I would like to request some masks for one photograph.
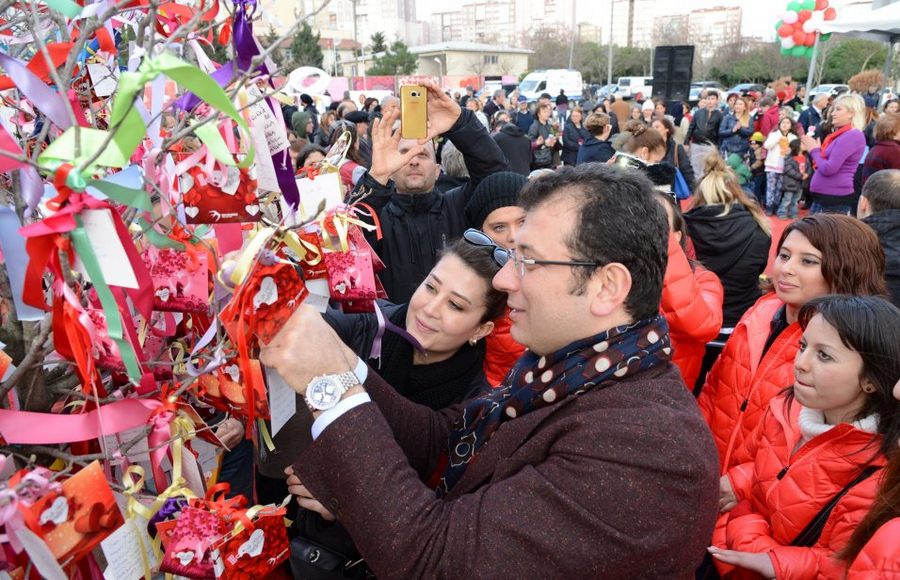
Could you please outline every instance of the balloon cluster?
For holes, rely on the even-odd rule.
[[[825,21],[830,21],[836,19],[836,10],[829,6],[828,0],[793,0],[787,4],[786,11],[776,25],[782,54],[791,56],[811,58],[815,41],[815,32],[821,29],[821,24]],[[820,40],[826,40],[830,38],[830,34],[821,34]]]

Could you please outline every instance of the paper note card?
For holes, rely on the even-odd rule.
[[[269,405],[271,420],[271,433],[273,438],[287,422],[292,417],[296,414],[296,393],[274,369],[269,368],[265,368],[266,380],[268,387]]]
[[[83,210],[79,216],[106,283],[110,285],[134,289],[139,289],[135,274],[118,234],[109,209]],[[80,259],[77,258],[75,268],[88,279],[90,279]]]
[[[152,570],[159,564],[152,547],[152,541],[147,532],[147,522],[140,518],[127,520],[122,526],[100,543],[108,564],[103,577],[110,580],[137,580],[145,576],[145,566]]]

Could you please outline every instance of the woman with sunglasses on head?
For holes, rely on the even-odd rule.
[[[484,244],[492,243],[502,248],[511,249],[515,247],[515,235],[525,219],[525,211],[517,205],[519,193],[527,182],[525,177],[513,172],[499,172],[486,177],[475,189],[465,209],[468,226],[481,232],[470,230],[465,233],[465,240],[480,240]],[[493,387],[499,386],[508,372],[524,351],[524,347],[513,339],[510,334],[511,322],[506,308],[503,315],[496,319],[494,329],[485,339],[487,350],[484,362],[484,370],[488,383]]]
[[[475,391],[488,388],[482,368],[486,349],[484,339],[494,329],[494,320],[503,315],[506,304],[506,294],[493,288],[492,279],[507,258],[506,252],[479,237],[472,244],[465,237],[450,245],[405,306],[378,302],[388,328],[381,340],[381,357],[373,357],[373,348],[381,330],[376,313],[351,314],[330,310],[324,315],[326,320],[349,347],[407,399],[437,410],[459,402]],[[274,438],[276,451],[260,461],[258,485],[260,503],[278,502],[285,497],[287,490],[283,471],[310,442],[311,415],[297,412]],[[342,527],[308,510],[298,525],[301,537],[322,548],[340,555],[341,563],[359,559],[350,537]],[[298,563],[296,557],[292,563],[302,568],[293,570],[296,578],[339,578],[309,562]],[[306,404],[301,397],[297,405]]]

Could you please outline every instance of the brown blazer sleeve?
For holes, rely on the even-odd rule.
[[[458,405],[439,411],[435,411],[426,406],[412,402],[401,395],[370,367],[364,386],[390,427],[396,442],[406,456],[410,466],[414,468],[423,480],[429,479],[436,467],[440,456],[446,449],[449,431],[462,407]]]

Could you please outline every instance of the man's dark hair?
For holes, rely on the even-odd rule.
[[[766,95],[759,100],[758,105],[761,107],[770,107],[775,105],[775,98],[769,95]]]
[[[878,171],[868,178],[862,190],[862,195],[868,200],[870,208],[873,213],[887,210],[900,209],[900,170],[894,169],[885,169]]]
[[[635,170],[601,164],[590,163],[574,167],[568,166],[528,183],[520,194],[519,203],[528,213],[546,203],[560,199],[572,200],[580,205],[575,229],[566,242],[573,260],[597,262],[601,264],[621,263],[629,270],[632,280],[631,290],[625,302],[625,309],[635,320],[653,317],[659,312],[663,280],[667,262],[668,223],[665,211],[656,200],[653,185],[647,177]],[[573,267],[576,285],[570,292],[578,294],[584,293],[586,283],[597,268],[591,267]]]

